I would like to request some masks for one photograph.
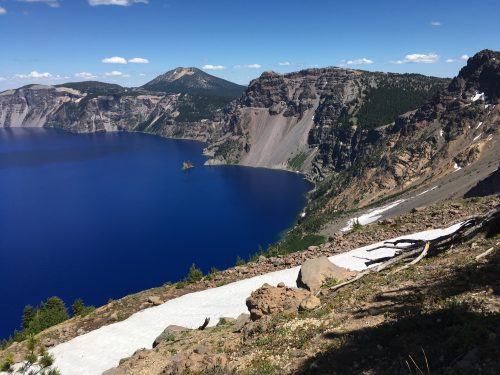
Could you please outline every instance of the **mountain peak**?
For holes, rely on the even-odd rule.
[[[169,93],[181,93],[196,94],[214,96],[237,97],[242,94],[246,87],[234,83],[211,75],[195,67],[178,67],[159,76],[142,86],[142,88],[151,91],[155,91]]]

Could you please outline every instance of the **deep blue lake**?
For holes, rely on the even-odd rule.
[[[247,257],[259,248],[279,239],[280,233],[293,226],[306,202],[305,194],[311,185],[294,173],[230,166],[204,167],[203,143],[189,141],[164,139],[150,135],[126,133],[73,134],[51,129],[0,129],[0,312],[0,339],[19,327],[22,310],[26,304],[36,305],[53,295],[63,298],[69,308],[75,298],[83,298],[87,304],[101,305],[114,298],[183,278],[193,261],[206,272],[213,266],[221,269],[234,265],[237,256]],[[193,160],[196,168],[182,172],[181,165],[184,160]]]

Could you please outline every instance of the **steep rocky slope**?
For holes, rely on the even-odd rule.
[[[396,122],[383,129],[383,137],[375,142],[369,153],[361,158],[342,174],[334,174],[321,183],[315,194],[316,201],[325,209],[346,208],[365,205],[390,194],[398,193],[413,187],[431,183],[459,170],[467,168],[472,173],[475,165],[488,164],[498,165],[498,139],[500,120],[500,111],[498,91],[500,84],[500,53],[491,51],[483,51],[469,59],[468,63],[444,90],[437,93],[433,99],[418,109],[399,117]]]
[[[370,150],[370,146],[382,137],[377,127],[395,120],[398,115],[421,105],[446,84],[449,80],[413,74],[398,74],[371,72],[334,68],[310,69],[284,75],[268,71],[259,78],[251,82],[245,94],[227,110],[223,125],[225,136],[212,144],[208,151],[213,157],[212,163],[238,162],[244,165],[305,171],[320,175],[334,171],[340,172],[348,168],[359,158]]]
[[[411,354],[419,365],[425,363],[420,346],[424,349],[433,373],[496,373],[498,364],[498,322],[499,314],[498,288],[499,245],[498,236],[490,238],[478,237],[469,242],[457,244],[452,251],[427,258],[415,266],[395,274],[392,269],[370,276],[337,292],[330,290],[333,281],[325,283],[318,294],[322,305],[313,311],[277,312],[252,322],[247,319],[222,319],[216,327],[200,330],[179,329],[160,338],[155,349],[140,349],[129,358],[124,358],[117,369],[111,370],[108,374],[173,374],[196,373],[216,374],[339,373],[407,373],[404,361]],[[327,243],[303,252],[275,258],[262,258],[246,265],[211,274],[192,285],[166,285],[111,302],[85,317],[77,317],[49,329],[39,335],[41,344],[48,348],[90,331],[126,318],[136,311],[153,307],[153,301],[166,301],[189,292],[216,287],[229,282],[301,264],[307,259],[341,253],[354,248],[389,238],[458,222],[468,217],[486,213],[499,204],[498,196],[477,199],[449,201],[421,209],[392,221],[374,224],[337,236]],[[14,361],[19,361],[26,352],[25,342],[14,344],[4,352],[0,351],[0,363],[12,353]],[[491,249],[488,255],[476,257]]]

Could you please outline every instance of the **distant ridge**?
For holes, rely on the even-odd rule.
[[[169,93],[180,93],[234,97],[239,97],[245,91],[246,87],[208,74],[197,68],[191,67],[179,67],[159,76],[142,86],[141,88],[149,91],[153,91]]]

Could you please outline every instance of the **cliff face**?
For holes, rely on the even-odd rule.
[[[399,117],[394,123],[384,128],[368,154],[357,160],[355,164],[341,175],[332,175],[321,184],[318,200],[322,204],[323,210],[367,204],[390,193],[395,193],[414,186],[434,181],[448,174],[474,164],[481,169],[480,162],[491,164],[498,163],[498,150],[500,115],[499,95],[500,81],[500,54],[492,51],[482,51],[470,59],[467,64],[445,89],[441,90],[428,102],[416,110]]]
[[[251,82],[245,94],[227,111],[223,126],[225,134],[232,134],[213,144],[210,150],[214,158],[213,163],[236,162],[252,166],[299,170],[318,177],[334,172],[341,172],[352,166],[355,161],[370,150],[372,144],[381,138],[384,132],[379,127],[395,120],[398,115],[421,105],[449,81],[441,79],[413,74],[394,74],[376,73],[335,68],[305,70],[283,75],[272,72],[265,73],[259,78]],[[366,114],[376,113],[370,117]]]
[[[201,113],[199,117],[206,114],[206,119],[198,119],[189,122],[189,118],[178,121],[179,116],[184,115],[184,112],[196,110],[197,98],[188,94],[165,94],[119,88],[94,90],[96,86],[75,88],[71,83],[69,87],[33,85],[0,93],[0,127],[55,127],[74,132],[123,131],[143,131],[170,137],[208,140],[214,128],[213,121],[217,114],[218,108],[205,106],[201,108],[207,113]]]

